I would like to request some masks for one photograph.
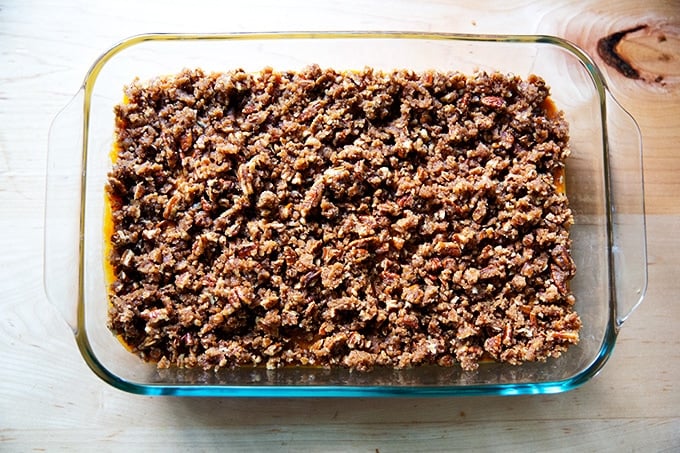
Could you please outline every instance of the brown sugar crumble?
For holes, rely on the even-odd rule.
[[[569,228],[574,221],[561,182],[568,146],[568,124],[549,101],[549,89],[541,78],[499,74],[396,70],[344,72],[312,66],[298,72],[278,72],[268,68],[255,74],[239,70],[209,74],[196,69],[127,86],[126,101],[116,107],[116,154],[106,187],[113,226],[108,261],[113,277],[109,293],[109,328],[138,355],[163,367],[306,366],[342,366],[363,371],[378,366],[401,368],[429,364],[474,370],[483,358],[515,364],[558,356],[577,341],[581,323],[568,285],[576,270],[570,254]]]

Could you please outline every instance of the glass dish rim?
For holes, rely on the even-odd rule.
[[[589,366],[567,379],[533,383],[518,383],[430,386],[346,385],[250,385],[155,384],[132,382],[119,377],[107,369],[92,352],[85,328],[84,279],[85,254],[84,235],[87,195],[85,191],[87,175],[85,169],[80,176],[81,185],[78,252],[77,308],[76,341],[83,357],[93,372],[110,385],[126,392],[145,395],[199,396],[216,397],[405,397],[495,395],[551,394],[564,392],[577,388],[595,376],[603,367],[613,351],[621,322],[617,322],[615,306],[615,279],[612,252],[612,222],[610,184],[605,184],[604,197],[606,207],[605,218],[608,234],[607,246],[609,267],[610,300],[609,321],[598,353]],[[135,45],[151,41],[226,41],[330,39],[389,39],[529,44],[541,44],[557,46],[565,50],[580,61],[590,76],[597,94],[602,118],[604,178],[607,183],[610,179],[608,160],[609,150],[607,131],[607,86],[599,69],[590,56],[576,45],[565,39],[548,35],[469,34],[389,31],[293,31],[289,32],[181,33],[148,33],[131,36],[119,42],[100,55],[87,72],[81,87],[83,93],[82,142],[82,167],[87,168],[88,146],[91,98],[97,77],[108,61],[117,54]],[[645,290],[647,280],[645,268]]]

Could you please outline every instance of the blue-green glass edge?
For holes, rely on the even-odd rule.
[[[144,34],[133,36],[118,43],[97,59],[88,72],[84,80],[83,129],[80,219],[77,326],[75,334],[78,346],[86,363],[97,376],[112,386],[128,393],[152,396],[237,397],[423,397],[449,396],[500,396],[562,393],[579,387],[596,375],[607,361],[613,350],[618,332],[615,311],[615,282],[611,249],[613,242],[610,196],[610,181],[608,160],[606,86],[601,73],[590,57],[573,43],[557,37],[542,35],[483,35],[440,33],[347,31],[343,32],[290,32],[206,34]],[[92,352],[84,327],[85,317],[83,298],[84,286],[84,237],[86,194],[86,175],[88,148],[88,131],[92,90],[99,72],[112,57],[128,47],[148,41],[215,40],[259,40],[279,39],[406,39],[517,43],[535,43],[555,45],[568,51],[584,65],[592,79],[599,96],[603,127],[603,152],[605,180],[606,219],[608,235],[608,251],[610,287],[610,318],[599,353],[590,366],[573,376],[563,380],[538,383],[488,384],[453,386],[299,386],[257,385],[249,386],[140,384],[122,379],[105,368]]]

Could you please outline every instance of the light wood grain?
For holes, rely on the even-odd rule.
[[[567,5],[557,8],[549,14],[539,27],[542,32],[560,35],[576,43],[593,56],[603,71],[616,98],[636,119],[642,131],[646,182],[647,209],[650,214],[679,213],[680,207],[677,201],[680,197],[680,161],[672,150],[672,144],[680,127],[680,117],[677,113],[680,93],[680,78],[677,74],[680,69],[680,6],[677,1],[665,2],[656,2],[653,8],[646,4],[631,2],[620,2],[613,8],[591,6],[583,11]],[[643,78],[638,80],[626,78],[612,67],[605,65],[596,50],[598,39],[613,33],[638,26],[647,25],[646,29],[630,34],[620,44],[619,51],[633,62],[636,68],[641,70]],[[650,55],[657,56],[653,65],[650,61]],[[646,50],[642,53],[640,47],[643,43]],[[656,76],[661,76],[663,80],[655,81]],[[661,36],[665,37],[665,42],[658,41]]]
[[[88,1],[0,0],[0,289],[0,451],[61,450],[92,450],[95,445],[107,450],[180,451],[194,445],[202,450],[283,451],[444,451],[468,449],[530,451],[680,451],[680,314],[678,269],[680,265],[680,95],[677,61],[659,63],[658,54],[677,55],[678,2],[646,1],[572,3],[535,1],[477,2],[464,7],[447,1],[293,2],[258,1],[240,4],[118,1],[96,4]],[[650,24],[653,33],[662,30],[671,38],[661,42],[641,33],[623,45],[626,52],[639,60],[646,72],[665,72],[665,84],[626,79],[608,66],[602,66],[614,95],[637,119],[643,134],[648,215],[649,261],[649,290],[645,301],[624,325],[612,358],[601,373],[583,387],[563,395],[509,398],[465,398],[374,400],[263,400],[150,398],[126,394],[106,386],[88,370],[77,350],[70,330],[47,301],[42,288],[42,248],[45,158],[49,123],[78,88],[87,69],[100,53],[124,37],[141,32],[188,31],[391,29],[484,33],[543,33],[567,37],[595,56],[596,40],[605,35],[641,23]]]

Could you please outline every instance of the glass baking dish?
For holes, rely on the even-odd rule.
[[[553,393],[574,389],[595,375],[611,355],[620,327],[644,296],[646,285],[646,245],[640,133],[634,120],[613,99],[598,68],[582,50],[562,39],[546,36],[510,36],[385,32],[317,32],[313,33],[249,33],[206,35],[153,34],[131,37],[104,53],[90,69],[79,92],[57,117],[50,130],[46,201],[45,256],[45,287],[49,298],[69,323],[85,361],[100,378],[119,389],[139,394],[193,396],[342,396],[507,395]],[[552,88],[552,97],[570,124],[572,154],[566,165],[566,187],[575,218],[572,253],[578,270],[572,284],[583,326],[580,343],[557,359],[517,366],[484,362],[475,372],[433,366],[401,370],[376,369],[370,372],[352,372],[345,369],[296,368],[269,370],[262,368],[223,369],[218,372],[182,369],[159,370],[126,350],[107,328],[107,294],[104,264],[104,187],[111,160],[114,121],[113,106],[122,101],[123,87],[137,77],[145,79],[198,66],[208,72],[240,68],[255,72],[268,65],[278,70],[297,70],[314,63],[337,69],[360,69],[366,66],[387,70],[399,68],[418,70],[500,71],[525,77],[531,73],[541,75]]]

